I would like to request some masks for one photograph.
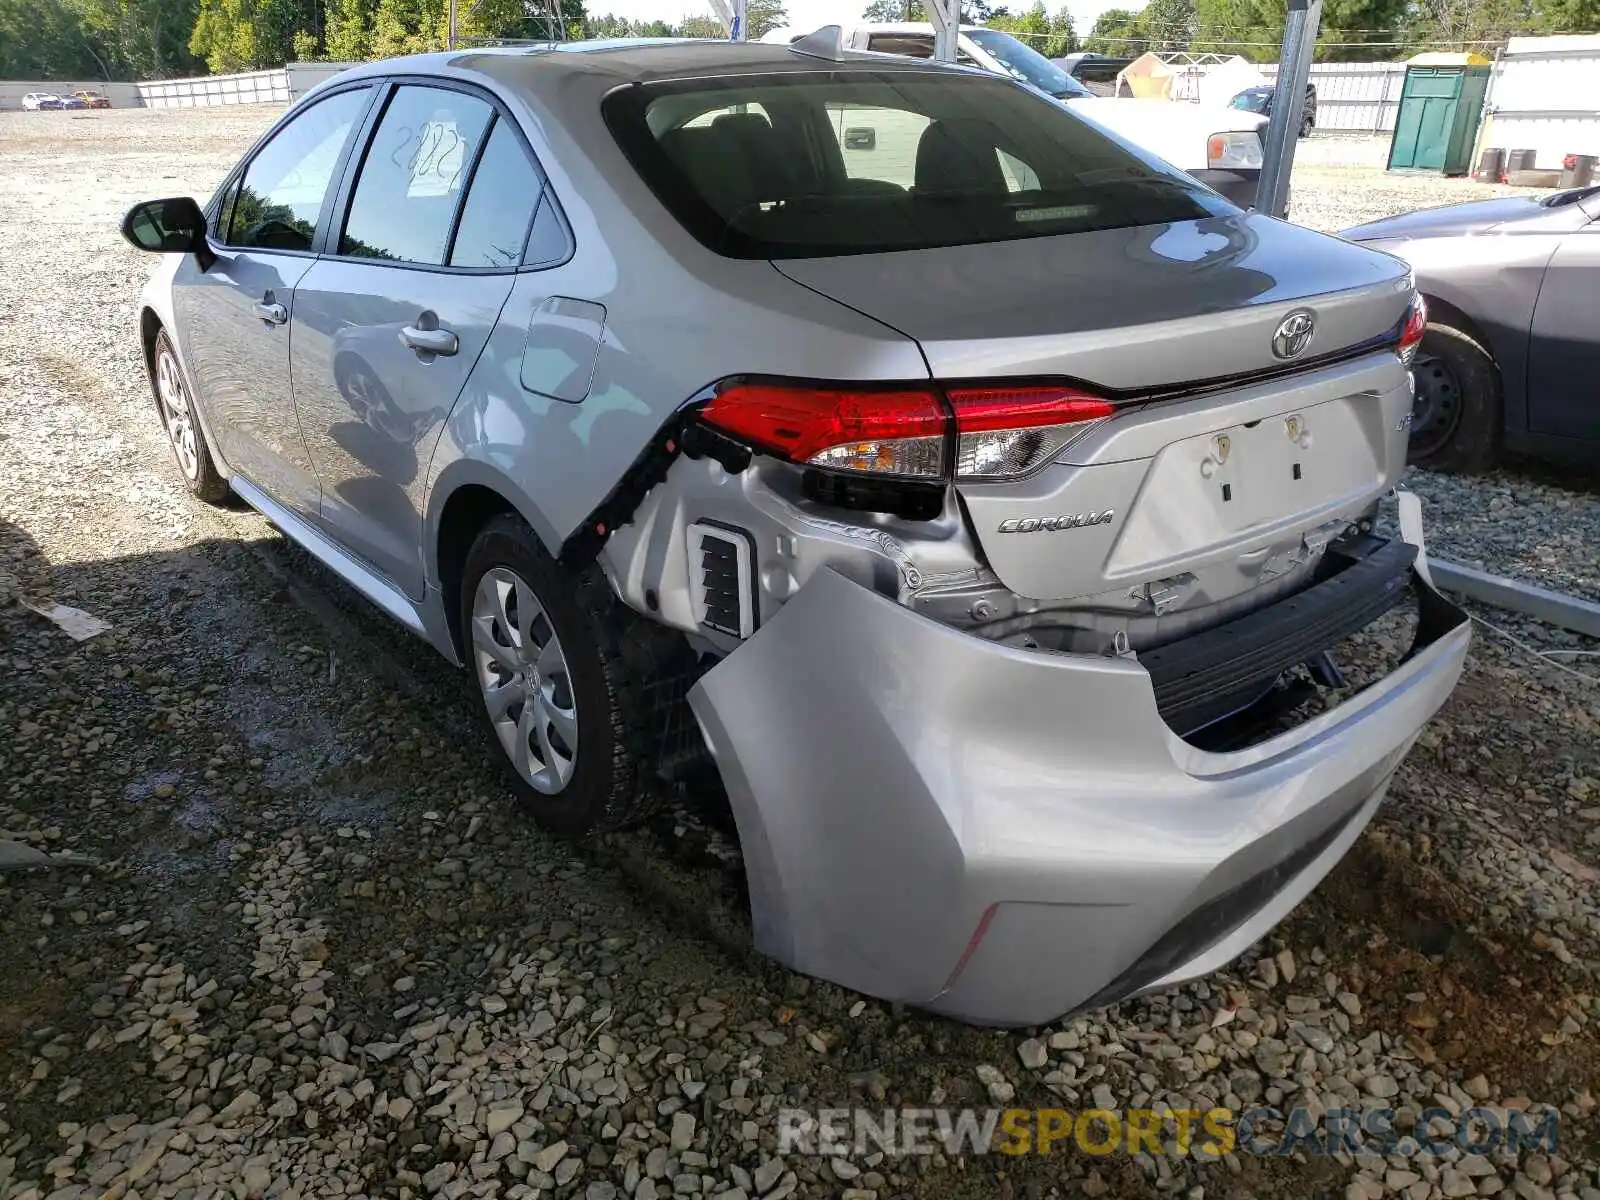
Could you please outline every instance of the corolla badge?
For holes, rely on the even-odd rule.
[[[1047,532],[1081,528],[1110,523],[1114,517],[1114,510],[1109,508],[1102,511],[1092,511],[1085,513],[1007,519],[998,526],[998,533],[1024,533]]]
[[[1273,354],[1281,360],[1293,359],[1302,354],[1311,341],[1315,331],[1315,315],[1310,309],[1298,309],[1289,313],[1279,324],[1273,336],[1271,346]]]

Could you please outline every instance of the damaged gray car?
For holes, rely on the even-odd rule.
[[[462,52],[366,65],[340,75],[296,104],[230,174],[206,207],[178,198],[137,205],[123,225],[133,244],[165,255],[137,314],[156,405],[189,488],[207,501],[237,493],[382,609],[475,676],[489,735],[533,817],[562,833],[610,829],[638,817],[672,782],[716,772],[738,825],[757,947],[799,971],[978,1023],[1033,1024],[1215,970],[1259,938],[1328,873],[1370,820],[1405,753],[1456,683],[1469,640],[1465,619],[1428,586],[1416,514],[1389,540],[1374,519],[1405,463],[1411,358],[1426,322],[1404,263],[1250,212],[1018,84],[977,71],[810,47],[684,42]],[[1342,679],[1335,648],[1404,601],[1412,649],[1359,687]]]

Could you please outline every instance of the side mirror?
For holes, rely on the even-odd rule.
[[[202,269],[208,268],[215,259],[206,240],[206,219],[200,207],[192,197],[175,197],[143,202],[130,209],[122,222],[121,231],[127,241],[139,250],[158,253],[194,253]]]
[[[856,150],[871,150],[875,148],[876,140],[875,127],[848,127],[844,130],[843,143],[845,149]]]

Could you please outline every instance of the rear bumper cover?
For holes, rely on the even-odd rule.
[[[982,1024],[1026,1025],[1210,972],[1232,960],[1290,910],[1344,854],[1375,811],[1399,762],[1459,677],[1471,633],[1463,615],[1415,577],[1424,615],[1414,652],[1397,670],[1332,711],[1247,750],[1211,754],[1178,738],[1161,718],[1150,673],[1136,662],[1017,650],[979,639],[918,615],[831,571],[819,571],[770,622],[698,682],[689,697],[727,786],[744,850],[756,947],[796,969],[865,992]]]
[[[1249,209],[1256,206],[1260,179],[1260,169],[1207,169],[1194,170],[1189,172],[1195,179],[1223,195],[1228,200],[1241,208]]]

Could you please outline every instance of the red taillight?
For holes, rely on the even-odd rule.
[[[1415,357],[1417,350],[1425,334],[1427,325],[1427,310],[1425,301],[1421,293],[1416,293],[1413,297],[1397,346],[1397,350],[1403,362],[1409,365]]]
[[[796,462],[841,469],[920,477],[942,477],[947,413],[931,389],[878,390],[764,382],[738,382],[721,387],[700,414],[712,425],[756,447]]]
[[[917,387],[885,390],[766,381],[737,381],[722,385],[700,414],[705,421],[751,446],[799,463],[839,470],[914,478],[1005,479],[1023,475],[1045,462],[1092,423],[1113,414],[1115,406],[1102,398],[1062,385],[959,385],[940,390]],[[954,424],[956,463],[946,462],[946,446]]]

